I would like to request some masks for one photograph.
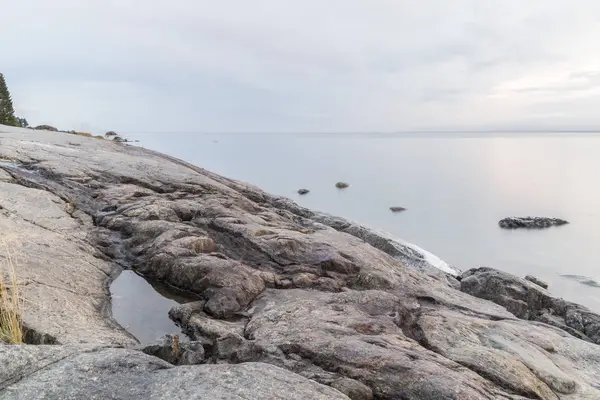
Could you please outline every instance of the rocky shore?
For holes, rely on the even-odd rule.
[[[547,290],[530,281],[485,268],[463,272],[436,268],[431,256],[410,245],[350,221],[304,209],[288,199],[267,194],[256,187],[215,174],[166,155],[112,141],[46,131],[36,131],[0,126],[0,241],[15,256],[18,277],[26,303],[22,319],[28,331],[26,345],[0,345],[0,399],[92,398],[131,399],[444,399],[467,400],[494,399],[600,399],[600,316],[583,307],[552,296]],[[159,280],[196,296],[200,300],[172,308],[170,315],[192,339],[192,343],[141,344],[111,318],[108,285],[125,268],[132,268],[152,280]]]

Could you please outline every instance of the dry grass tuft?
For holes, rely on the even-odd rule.
[[[193,250],[197,253],[209,253],[214,251],[215,249],[215,244],[213,240],[209,238],[201,237],[196,240],[195,240],[192,245]]]
[[[82,132],[74,131],[74,130],[70,132],[72,134],[87,137],[92,137],[94,136],[90,133],[86,132]]]
[[[24,335],[21,315],[24,307],[24,300],[22,296],[16,274],[16,263],[7,247],[3,246],[3,252],[4,260],[1,261],[3,271],[8,270],[8,279],[5,278],[4,274],[0,274],[0,342],[12,344],[22,344]]]

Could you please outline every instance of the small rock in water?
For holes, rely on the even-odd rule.
[[[343,189],[349,187],[349,184],[344,182],[337,182],[335,186],[339,189]]]
[[[390,210],[393,212],[401,212],[406,210],[406,208],[397,206],[392,206],[394,207],[390,207]]]
[[[303,188],[297,191],[298,194],[303,195],[308,194],[310,190]]]
[[[537,229],[547,228],[553,226],[558,226],[568,224],[568,221],[561,219],[557,218],[537,217],[510,217],[500,220],[498,224],[501,228],[508,229],[524,228]]]
[[[527,275],[526,277],[525,275],[525,280],[527,280],[545,289],[549,288],[548,287],[548,283],[545,282],[536,277],[531,275]]]

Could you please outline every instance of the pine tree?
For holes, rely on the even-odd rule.
[[[11,97],[7,87],[6,82],[4,76],[0,72],[0,124],[16,126],[19,124],[14,114],[14,110]]]

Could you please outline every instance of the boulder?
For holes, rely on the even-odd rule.
[[[568,221],[561,219],[556,218],[538,217],[509,217],[501,220],[498,223],[501,228],[508,229],[526,228],[533,229],[540,229],[547,228],[553,226],[558,226],[568,224]]]
[[[303,195],[308,194],[310,190],[302,188],[297,191],[298,194]]]
[[[345,182],[337,182],[335,186],[337,187],[335,188],[341,189],[348,188],[349,186],[349,184]]]
[[[36,130],[43,130],[55,132],[58,132],[58,129],[52,126],[48,125],[39,125],[34,128]]]
[[[401,212],[406,210],[406,208],[397,206],[394,206],[390,207],[390,209],[392,212]]]

